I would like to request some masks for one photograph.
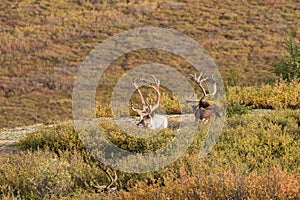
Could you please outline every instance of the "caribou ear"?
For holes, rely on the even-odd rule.
[[[152,117],[154,117],[155,113],[156,112],[152,112],[149,114],[149,118]]]

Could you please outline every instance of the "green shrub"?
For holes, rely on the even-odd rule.
[[[226,112],[227,116],[231,116],[236,114],[239,115],[251,113],[249,112],[252,110],[253,106],[249,106],[241,105],[237,102],[233,102],[227,106],[227,108]]]
[[[73,124],[67,123],[66,124],[56,125],[55,125],[51,128],[46,128],[39,131],[30,133],[24,138],[19,141],[19,145],[20,149],[25,150],[31,150],[35,151],[39,149],[43,149],[48,148],[52,150],[57,153],[60,151],[75,151],[73,150],[80,151],[84,151],[84,146],[80,139],[79,139],[78,135],[75,131]]]
[[[285,48],[288,54],[284,57],[278,62],[273,64],[274,69],[276,74],[281,77],[285,80],[290,81],[294,79],[300,78],[300,46],[296,45],[294,41],[294,40],[290,35],[289,37],[285,42]]]
[[[274,111],[271,113],[262,113],[256,112],[252,114],[232,117],[227,120],[227,124],[220,138],[220,142],[217,143],[210,155],[214,157],[214,159],[222,161],[223,165],[227,166],[231,168],[236,166],[247,171],[267,171],[274,166],[280,166],[285,170],[292,172],[295,172],[300,164],[299,155],[294,153],[300,151],[300,141],[295,139],[295,132],[297,128],[297,117],[300,113],[299,111]],[[284,123],[282,126],[282,119],[287,119]],[[295,117],[288,117],[293,115]]]
[[[7,158],[2,158],[0,164],[0,197],[17,197],[21,199],[48,199],[52,197],[58,197],[67,196],[72,194],[76,194],[76,191],[85,190],[90,190],[95,181],[101,183],[106,181],[103,172],[94,164],[87,164],[84,160],[81,153],[77,152],[73,152],[71,153],[67,151],[57,154],[45,149],[44,151],[40,150],[33,152],[27,151],[21,152],[15,155],[11,155]]]
[[[226,85],[229,86],[235,86],[239,85],[239,75],[237,71],[233,69],[232,68],[229,72],[228,76],[227,74]]]

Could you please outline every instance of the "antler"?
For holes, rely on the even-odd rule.
[[[147,108],[149,108],[149,105],[147,105],[141,92],[137,83],[136,78],[133,78],[132,83],[133,86],[135,87],[139,94],[142,102],[143,110],[135,108],[134,107],[132,102],[130,102],[132,110],[133,110],[139,114],[141,119],[142,117],[147,115],[147,111],[146,113]],[[141,81],[140,79],[139,82]]]
[[[153,75],[151,75],[152,80],[144,79],[140,79],[137,81],[141,82],[145,82],[146,86],[149,87],[153,88],[156,92],[157,97],[156,102],[152,107],[151,103],[152,105],[152,99],[150,99],[150,102],[146,102],[140,90],[139,89],[136,78],[135,77],[132,81],[132,84],[137,90],[140,96],[142,102],[143,108],[143,110],[135,108],[134,107],[131,101],[131,106],[132,110],[133,110],[139,114],[141,119],[148,114],[150,114],[159,107],[160,97],[161,95],[159,91],[160,81]]]
[[[160,84],[160,80],[159,80],[153,75],[151,75],[152,79],[152,82],[148,83],[147,85],[148,87],[152,87],[156,92],[157,96],[156,102],[152,107],[150,102],[150,104],[148,104],[148,105],[150,109],[150,113],[151,113],[159,107],[160,97],[161,95],[159,89]],[[152,100],[151,101],[152,103]]]
[[[204,98],[211,97],[215,95],[217,91],[216,85],[216,81],[213,76],[212,74],[211,77],[207,77],[203,78],[203,73],[202,71],[198,77],[197,78],[196,74],[192,75],[193,74],[190,74],[190,78],[197,83],[198,87],[199,86],[203,93],[203,95],[200,100],[186,100],[187,103],[194,102],[198,102],[204,100]],[[213,92],[209,94],[206,91],[202,84],[202,82],[206,82],[205,81],[213,84]]]

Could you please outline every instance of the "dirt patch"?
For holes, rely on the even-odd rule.
[[[0,154],[6,153],[13,152],[17,150],[17,145],[16,147],[17,140],[0,140]]]
[[[37,124],[35,125],[22,127],[18,127],[13,129],[4,129],[0,130],[0,153],[5,153],[10,152],[16,150],[16,144],[21,138],[25,137],[27,133],[33,132],[38,130],[45,126],[42,124]]]

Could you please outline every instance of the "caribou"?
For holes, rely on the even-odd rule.
[[[133,87],[138,91],[141,101],[142,105],[142,109],[135,108],[131,101],[131,109],[136,112],[139,116],[139,121],[136,126],[142,126],[146,128],[159,130],[162,129],[167,128],[168,122],[167,117],[164,115],[156,114],[155,111],[159,107],[160,99],[161,95],[159,90],[160,84],[160,80],[159,80],[153,75],[152,74],[151,79],[144,80],[146,79],[141,79],[133,78],[132,83]],[[146,86],[155,90],[156,94],[156,101],[154,105],[151,105],[152,101],[152,99],[151,98],[150,102],[146,102],[139,88],[139,87],[138,83],[142,83],[141,82],[145,83]]]
[[[216,104],[208,102],[207,99],[213,97],[217,92],[216,80],[214,79],[213,75],[209,77],[203,77],[203,73],[201,72],[199,76],[197,77],[195,73],[194,75],[190,74],[190,79],[194,81],[200,88],[203,94],[203,95],[200,100],[186,100],[186,103],[193,103],[197,102],[199,104],[195,105],[192,105],[193,110],[195,118],[195,122],[202,121],[206,121],[213,117],[221,117],[220,110],[220,109]],[[211,93],[207,93],[207,92],[202,84],[203,82],[212,84],[213,88],[213,92]]]

